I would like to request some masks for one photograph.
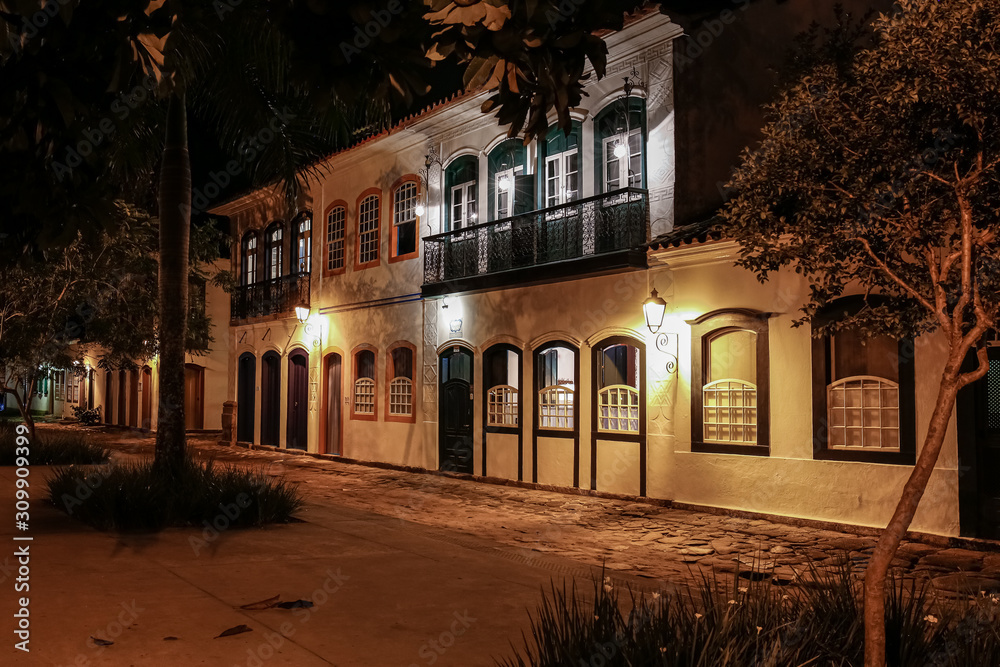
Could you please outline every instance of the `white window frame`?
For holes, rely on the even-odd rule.
[[[413,381],[403,376],[394,378],[390,383],[389,410],[390,416],[401,416],[410,417],[413,413]]]
[[[400,253],[398,243],[398,228],[403,225],[412,223],[416,231],[417,217],[416,210],[419,194],[417,183],[413,181],[405,181],[393,192],[393,235],[392,240],[395,247],[395,256],[407,255],[417,250],[416,241],[412,252]],[[400,197],[406,191],[405,198]]]
[[[245,239],[243,246],[243,254],[245,262],[244,267],[244,276],[245,284],[250,285],[255,283],[257,279],[257,235],[253,234]]]
[[[881,377],[869,375],[860,375],[840,379],[827,386],[827,416],[829,448],[838,450],[899,452],[901,439],[899,407],[900,403],[900,391],[898,383]],[[847,417],[848,411],[857,411],[860,417],[860,425],[849,425]],[[861,433],[861,445],[851,445],[849,435],[853,431]],[[894,432],[895,444],[883,445],[885,434]],[[848,405],[852,392],[857,392],[860,399],[860,405]],[[835,444],[834,430],[843,430],[843,444]],[[894,405],[883,405],[886,394],[895,396]],[[877,424],[866,425],[866,417],[877,416]],[[877,444],[867,445],[868,437],[877,434]],[[871,394],[865,392],[874,392],[878,401],[871,401]],[[842,398],[838,405],[837,396]]]
[[[604,161],[602,178],[605,192],[609,192],[627,187],[641,187],[642,181],[642,171],[643,141],[640,127],[627,132],[622,132],[605,138],[603,143]],[[629,175],[629,168],[633,154],[631,143],[632,137],[636,137],[637,150],[635,154],[638,158],[638,170]],[[618,162],[618,183],[613,186],[609,183],[608,173],[610,164]],[[626,155],[620,158],[614,155],[615,144],[625,139]],[[626,184],[622,185],[622,174],[626,177]]]
[[[511,385],[497,385],[488,389],[487,398],[487,425],[498,427],[515,427],[519,426],[518,401],[519,389]]]
[[[380,197],[376,193],[365,197],[358,206],[358,262],[362,265],[377,262],[380,256]]]
[[[598,427],[598,432],[630,434],[638,434],[640,430],[640,411],[639,390],[631,385],[617,384],[602,388],[598,393],[599,410]],[[622,401],[623,396],[626,400]]]
[[[451,230],[453,231],[477,224],[478,216],[476,208],[477,200],[477,181],[473,180],[456,185],[452,187],[449,203],[450,209]],[[456,194],[460,194],[462,199],[458,204],[461,214],[456,216]]]
[[[342,270],[345,266],[345,254],[346,206],[337,206],[328,213],[327,220],[327,232],[326,236],[327,246],[327,271]]]
[[[362,377],[355,380],[354,387],[354,415],[374,416],[375,412],[375,380],[371,378],[366,378]]]
[[[498,220],[512,216],[515,203],[516,177],[523,175],[524,170],[523,166],[517,166],[504,170],[497,171],[494,175],[495,219]],[[500,186],[500,179],[505,176],[510,179],[510,187],[508,191],[503,191]],[[504,213],[501,212],[501,196],[508,195],[507,207]]]
[[[702,415],[703,442],[716,444],[757,445],[758,408],[757,386],[744,380],[729,378],[724,378],[705,384],[702,389]],[[710,427],[716,427],[720,437],[709,437]],[[723,431],[730,437],[721,437]],[[710,396],[714,397],[715,401],[710,401]],[[733,436],[738,432],[738,437]]]
[[[270,274],[266,277],[271,280],[277,279],[281,277],[281,273],[283,256],[282,250],[283,234],[283,228],[278,226],[267,233],[266,244],[270,260],[269,264]]]
[[[307,217],[298,222],[297,243],[296,269],[297,273],[311,273],[312,232],[311,227],[311,218]]]
[[[574,201],[580,198],[579,189],[570,192],[567,186],[570,174],[576,174],[578,189],[580,185],[580,158],[578,148],[575,147],[547,157],[545,161],[545,208],[549,208]],[[576,157],[576,170],[572,171],[568,169],[570,158]],[[550,176],[550,169],[552,164],[556,164],[557,172],[554,178]],[[556,191],[552,192],[553,184]]]
[[[541,389],[538,393],[538,402],[539,428],[549,430],[574,431],[574,417],[575,391],[564,385],[552,385]]]

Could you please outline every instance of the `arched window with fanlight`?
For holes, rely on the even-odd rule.
[[[388,398],[386,420],[391,421],[398,421],[411,422],[415,421],[415,397],[414,386],[415,346],[407,342],[401,342],[392,345],[387,352],[387,364]]]
[[[766,455],[769,451],[769,383],[768,314],[740,309],[712,312],[692,322],[692,449],[696,451]]]
[[[912,340],[898,340],[886,335],[865,335],[858,327],[840,326],[835,332],[813,339],[813,414],[816,458],[887,463],[912,464],[915,459],[915,418],[914,373]],[[813,326],[821,326],[850,316],[866,306],[865,296],[855,296],[839,299],[818,313],[813,321]],[[878,303],[878,297],[868,296],[868,303]]]
[[[488,156],[488,182],[489,212],[491,220],[499,220],[535,209],[534,194],[534,179],[528,172],[527,150],[523,142],[515,137],[503,141],[491,150]]]
[[[641,429],[641,354],[639,348],[625,341],[613,341],[596,348],[596,378],[595,389],[597,393],[597,433],[639,434]]]
[[[627,187],[646,188],[646,122],[645,101],[637,96],[613,101],[595,116],[595,165],[597,169],[595,183],[597,192],[607,193]]]
[[[484,380],[486,392],[486,425],[488,430],[499,431],[517,429],[520,424],[520,386],[521,382],[520,351],[511,345],[499,344],[488,349],[484,355]]]
[[[445,231],[452,231],[462,229],[480,223],[478,216],[478,161],[476,156],[459,156],[447,166],[444,173],[446,203],[445,214]]]
[[[576,430],[577,422],[577,369],[576,350],[564,344],[553,343],[537,351],[535,357],[535,366],[538,428],[543,431],[572,432]]]
[[[377,418],[377,404],[375,372],[375,349],[365,347],[354,352],[354,394],[352,408],[352,419],[374,420]]]

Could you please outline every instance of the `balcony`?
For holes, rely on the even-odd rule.
[[[310,305],[310,273],[288,275],[235,288],[231,296],[231,321],[234,323],[241,320],[291,313],[297,305]]]
[[[552,280],[592,273],[646,267],[644,244],[648,242],[648,192],[640,189],[626,188],[597,196],[424,238],[424,282],[421,293],[427,296]]]

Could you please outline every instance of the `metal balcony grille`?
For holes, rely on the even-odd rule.
[[[625,188],[601,195],[424,238],[424,284],[431,284],[525,268],[638,248],[648,241],[648,191],[634,188]]]
[[[251,318],[291,313],[296,306],[310,305],[310,273],[288,275],[235,288],[231,296],[231,320],[234,322]]]

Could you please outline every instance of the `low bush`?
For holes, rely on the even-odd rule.
[[[30,465],[83,465],[107,463],[110,455],[108,450],[90,443],[87,434],[70,431],[52,432],[40,432],[30,440],[28,458]],[[16,457],[16,423],[8,421],[0,421],[0,465],[5,466],[15,465]]]
[[[78,406],[74,406],[72,409],[75,417],[84,425],[95,425],[101,423],[101,413],[100,406],[93,409],[88,409]]]
[[[101,469],[73,467],[58,469],[49,482],[49,497],[54,504],[71,515],[102,530],[133,531],[157,531],[169,526],[214,525],[216,519],[226,527],[243,527],[290,521],[302,503],[299,493],[284,481],[271,479],[261,471],[229,465],[215,466],[212,461],[202,464],[188,459],[175,478],[166,477],[154,468],[152,462],[120,463]]]
[[[861,667],[863,663],[863,625],[859,580],[847,566],[830,574],[811,571],[808,585],[788,587],[773,586],[768,579],[754,583],[737,578],[726,586],[706,577],[695,593],[630,597],[625,603],[609,579],[595,580],[594,595],[583,598],[575,588],[550,588],[531,620],[531,635],[520,649],[513,647],[514,656],[495,661],[501,667],[630,667]],[[888,667],[968,667],[972,665],[1000,665],[1000,600],[994,597],[938,603],[912,580],[894,579],[888,599],[886,613]]]

